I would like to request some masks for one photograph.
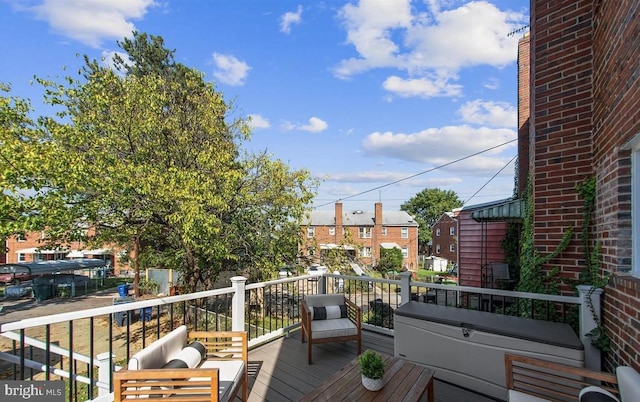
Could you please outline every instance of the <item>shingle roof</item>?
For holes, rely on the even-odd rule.
[[[349,211],[343,213],[343,226],[373,226],[375,214],[373,211]],[[382,211],[382,225],[387,226],[418,226],[413,217],[404,211]],[[331,226],[335,225],[335,211],[321,210],[323,211],[312,211],[310,215],[310,220],[304,222],[305,225],[309,224],[312,226]]]

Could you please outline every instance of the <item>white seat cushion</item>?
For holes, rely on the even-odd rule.
[[[237,384],[239,384],[243,377],[244,373],[244,362],[240,360],[230,360],[226,361],[220,360],[205,360],[199,368],[219,368],[219,401],[229,401],[231,394]]]
[[[509,390],[508,395],[508,401],[511,402],[549,402],[549,400],[530,395],[525,393],[513,390]]]
[[[155,341],[131,357],[128,363],[128,370],[134,370],[160,368],[181,351],[185,346],[187,342],[187,327],[183,325],[166,335]]]
[[[344,318],[340,319],[334,319],[314,321],[311,322],[311,331],[313,339],[328,338],[344,336],[350,336],[357,335],[357,328],[348,318]]]

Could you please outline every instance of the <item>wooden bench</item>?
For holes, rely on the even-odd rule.
[[[186,326],[181,326],[134,355],[129,361],[127,369],[123,369],[114,373],[114,398],[116,402],[134,398],[165,397],[179,400],[183,398],[192,401],[213,402],[234,400],[240,388],[242,388],[242,401],[248,400],[248,341],[246,332],[237,331],[187,332]],[[204,346],[203,354],[193,346],[194,341],[198,342],[197,347]]]

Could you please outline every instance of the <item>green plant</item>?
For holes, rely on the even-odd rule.
[[[367,350],[358,357],[358,365],[361,371],[362,375],[368,378],[375,379],[379,379],[383,378],[385,363],[383,360],[381,355],[371,350]]]
[[[596,177],[590,177],[583,182],[577,185],[576,189],[582,197],[584,201],[581,238],[583,245],[585,261],[585,266],[581,274],[577,285],[587,285],[591,287],[585,298],[585,302],[596,325],[595,328],[585,335],[591,338],[591,344],[595,347],[605,352],[610,351],[610,339],[604,328],[592,302],[591,297],[595,290],[606,286],[610,279],[610,275],[600,276],[600,268],[599,264],[601,243],[596,242],[595,246],[591,250],[591,224],[595,208],[596,196]]]
[[[158,283],[155,280],[151,279],[141,279],[139,284],[139,288],[141,292],[141,293],[146,294],[156,293],[158,287]]]

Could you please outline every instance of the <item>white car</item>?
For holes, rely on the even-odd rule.
[[[317,264],[314,264],[307,268],[307,274],[313,276],[307,279],[310,281],[318,281],[318,277],[316,276],[320,276],[323,268],[325,272],[328,268]]]

